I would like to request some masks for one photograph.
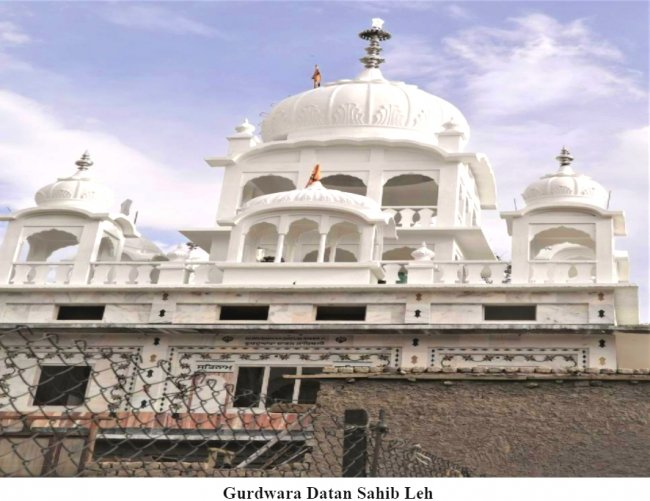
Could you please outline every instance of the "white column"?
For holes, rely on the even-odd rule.
[[[317,262],[322,263],[324,262],[324,258],[325,254],[326,246],[327,233],[321,233],[320,236],[318,252]]]
[[[337,249],[338,239],[333,239],[330,244],[330,253],[328,261],[331,262],[335,262],[336,253]]]
[[[226,260],[229,262],[242,262],[244,247],[247,238],[248,228],[245,229],[238,226],[233,228],[230,239],[228,243],[228,247]]]
[[[372,173],[368,178],[367,192],[367,196],[381,205],[382,199],[384,179],[383,166],[385,157],[383,148],[375,147],[371,149],[370,156],[370,163],[373,167],[373,169],[377,166],[382,166],[382,171],[380,172],[373,170]]]
[[[512,226],[511,263],[512,267],[511,278],[512,283],[528,283],[530,271],[529,252],[529,221],[527,217],[517,217],[512,220]]]
[[[18,222],[9,222],[4,238],[0,247],[0,284],[4,284],[8,283],[14,261],[16,261],[19,250],[20,240],[20,236],[22,228],[22,224]]]
[[[90,262],[95,260],[98,250],[102,234],[100,230],[100,222],[96,222],[85,225],[81,233],[77,255],[74,261],[74,267],[70,279],[70,284],[86,284],[88,280],[90,269]]]
[[[457,226],[456,214],[463,208],[458,207],[458,192],[460,188],[460,172],[459,164],[448,163],[441,170],[440,168],[436,226]]]
[[[279,232],[277,241],[275,258],[274,262],[279,263],[277,262],[281,262],[283,252],[284,252],[285,233],[280,233]]]
[[[361,230],[359,241],[360,242],[359,249],[359,254],[358,258],[359,262],[367,262],[372,260],[373,228],[372,226],[367,226]]]
[[[596,257],[597,261],[596,268],[596,283],[612,283],[614,280],[614,256],[613,225],[613,220],[610,218],[597,221],[595,228],[595,237]]]

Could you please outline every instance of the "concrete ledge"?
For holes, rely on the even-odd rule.
[[[650,375],[630,374],[540,374],[534,373],[530,374],[506,373],[501,374],[489,373],[421,373],[392,374],[388,373],[376,374],[366,374],[362,373],[342,374],[297,375],[288,375],[283,377],[287,379],[314,379],[347,380],[355,379],[374,380],[439,381],[527,381],[532,380],[555,381],[629,381],[650,383]]]
[[[167,332],[177,334],[195,334],[204,332],[214,335],[216,330],[219,333],[231,333],[244,332],[248,334],[267,331],[340,333],[347,332],[357,332],[369,334],[404,334],[411,335],[415,332],[419,334],[430,334],[510,332],[542,333],[557,332],[584,334],[610,334],[618,332],[650,334],[650,327],[645,325],[620,327],[610,324],[547,324],[525,323],[456,324],[379,324],[343,322],[324,322],[285,324],[273,324],[266,322],[249,322],[243,321],[239,323],[198,324],[179,324],[167,323],[145,324],[129,324],[86,322],[64,322],[30,323],[29,328],[34,331],[43,330],[55,330],[59,332],[83,330],[89,337],[95,333],[136,331],[145,332]],[[16,324],[0,324],[0,330],[9,330],[27,326]]]

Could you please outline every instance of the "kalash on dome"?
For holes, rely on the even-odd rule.
[[[189,242],[166,254],[138,231],[128,200],[117,211],[109,189],[93,179],[93,162],[87,153],[77,163],[77,172],[45,186],[36,193],[36,205],[0,217],[9,223],[0,250],[0,327],[10,333],[1,338],[3,348],[20,362],[0,361],[5,392],[0,398],[0,430],[23,429],[21,416],[41,411],[74,412],[78,423],[91,423],[96,413],[106,413],[114,423],[146,423],[147,429],[177,433],[170,440],[192,450],[191,432],[209,433],[209,448],[227,455],[230,466],[245,469],[263,463],[270,468],[296,461],[326,470],[306,474],[341,475],[341,461],[306,461],[308,435],[288,433],[291,421],[272,418],[319,403],[321,411],[335,414],[345,408],[377,410],[378,400],[392,412],[392,432],[438,451],[474,466],[503,465],[493,474],[564,474],[562,457],[575,458],[573,441],[549,440],[569,451],[537,469],[512,455],[483,463],[475,459],[502,453],[477,435],[484,426],[450,426],[450,417],[443,429],[447,442],[433,432],[433,421],[446,408],[450,416],[463,415],[483,401],[486,380],[500,405],[476,408],[477,415],[491,412],[490,439],[520,428],[518,448],[538,431],[525,428],[571,412],[576,396],[550,397],[570,386],[540,386],[537,379],[643,381],[650,379],[650,345],[647,327],[638,326],[638,287],[630,282],[628,253],[616,249],[615,239],[626,235],[625,214],[610,207],[606,188],[574,169],[572,153],[562,147],[550,174],[529,172],[521,209],[501,213],[512,241],[510,261],[497,258],[483,231],[482,212],[497,209],[496,180],[487,156],[467,150],[471,129],[457,107],[412,85],[388,80],[382,74],[381,44],[391,38],[378,18],[359,37],[368,42],[360,74],[353,79],[321,84],[319,70],[314,73],[315,88],[282,100],[264,119],[259,137],[254,126],[245,119],[228,138],[228,154],[206,158],[208,165],[225,171],[214,226],[180,230]],[[95,435],[94,451],[110,450],[112,457],[155,456],[151,440],[118,427]],[[524,418],[513,421],[496,412],[510,404],[515,381],[527,381],[538,393],[517,393]],[[54,336],[68,356],[52,359],[50,343],[25,346],[25,337],[14,333],[19,323],[33,336]],[[231,440],[243,440],[257,430],[256,441],[233,453],[218,426],[207,426],[214,414],[226,418]],[[68,385],[60,378],[55,396],[47,382],[71,366],[87,376],[82,384]],[[283,439],[305,447],[274,455],[273,437],[262,432],[287,426]],[[597,412],[571,421],[588,435],[597,427]],[[623,446],[588,449],[593,458],[605,450],[627,451]],[[617,386],[607,399],[632,391],[629,386]],[[579,400],[600,398],[596,386]],[[540,403],[552,401],[548,416]],[[368,416],[351,424],[366,427]],[[591,468],[590,475],[610,473]],[[650,400],[633,394],[636,403]],[[589,465],[610,464],[603,458]],[[341,386],[345,379],[359,384]]]

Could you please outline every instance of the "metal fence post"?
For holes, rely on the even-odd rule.
[[[379,414],[379,419],[378,423],[374,426],[373,433],[374,446],[373,453],[373,457],[370,470],[370,477],[378,477],[379,457],[381,451],[382,437],[388,430],[385,424],[385,411],[380,409]]]

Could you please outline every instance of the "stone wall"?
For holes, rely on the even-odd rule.
[[[477,474],[492,476],[650,476],[650,381],[569,380],[513,381],[437,380],[355,379],[353,383],[339,379],[323,380],[319,400],[324,412],[342,416],[345,409],[366,409],[375,422],[381,409],[385,411],[390,437],[421,445],[425,451],[467,467]]]

